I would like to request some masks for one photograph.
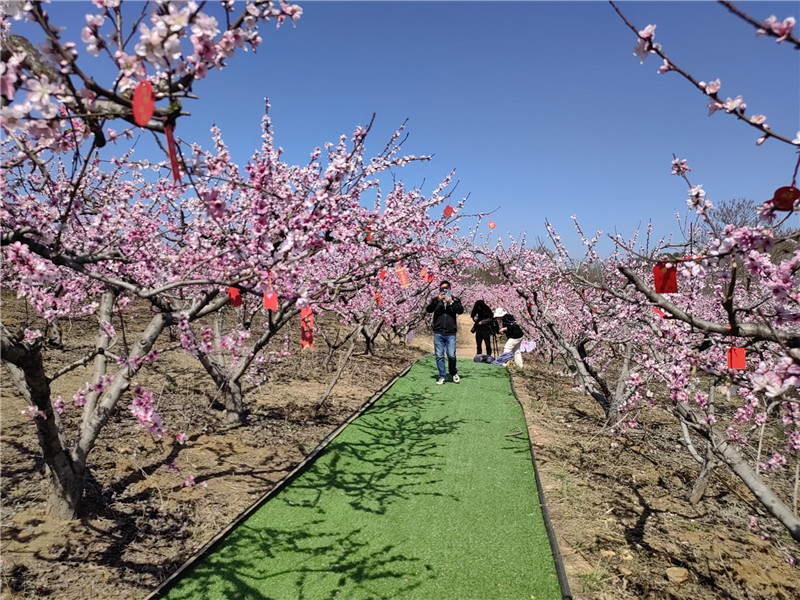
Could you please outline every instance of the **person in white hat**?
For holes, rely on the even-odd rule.
[[[524,333],[512,314],[507,313],[501,306],[494,311],[494,318],[498,320],[499,329],[499,333],[507,335],[507,340],[502,353],[514,353],[514,363],[520,368],[524,367],[523,366],[521,347],[522,340]]]

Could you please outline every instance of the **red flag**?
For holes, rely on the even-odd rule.
[[[166,123],[164,128],[166,133],[169,157],[174,181],[176,182],[180,182],[180,177],[176,146],[174,138],[174,126],[170,123]]]
[[[242,301],[239,289],[235,287],[228,287],[228,294],[231,301],[231,304],[235,307],[242,305]]]
[[[742,370],[746,368],[745,349],[737,347],[732,347],[727,350],[727,369]]]
[[[674,293],[678,292],[677,283],[677,270],[674,263],[668,263],[660,262],[653,268],[655,289],[656,293]]]
[[[302,349],[307,349],[305,348],[313,349],[313,310],[309,307],[301,308],[300,317],[301,315],[301,345]]]
[[[405,288],[410,286],[411,284],[409,280],[407,272],[406,267],[399,267],[396,271],[400,281],[401,288]]]
[[[132,105],[134,118],[136,124],[143,127],[147,125],[154,113],[155,100],[152,87],[149,81],[143,81],[137,85],[134,92]]]

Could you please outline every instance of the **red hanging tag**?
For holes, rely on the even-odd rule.
[[[383,280],[385,278],[386,274],[386,272],[384,268],[382,268],[379,275],[379,279]]]
[[[174,138],[174,126],[170,123],[166,123],[164,127],[167,141],[169,157],[174,181],[178,184],[180,181],[180,174],[175,141]]]
[[[382,303],[381,300],[380,292],[376,290],[375,293],[375,298],[378,306],[381,306]]]
[[[433,282],[435,279],[436,278],[432,275],[429,275],[428,278],[428,282]]]
[[[231,301],[231,304],[235,307],[241,306],[243,302],[240,293],[239,289],[235,287],[228,287],[228,294]]]
[[[460,263],[459,262],[458,259],[453,259],[453,263],[456,264]]]
[[[367,224],[366,227],[366,241],[369,242],[373,241],[372,231],[371,226],[371,224]]]
[[[800,190],[799,190],[793,186],[786,186],[777,189],[774,193],[774,197],[771,200],[774,210],[789,211],[793,210],[794,203],[800,196]]]
[[[143,81],[137,85],[133,95],[132,105],[134,120],[136,124],[142,127],[146,126],[152,117],[154,112],[155,100],[153,90],[149,81]]]
[[[494,229],[496,227],[496,223],[492,221],[491,220],[488,224],[489,229]]]
[[[301,349],[313,349],[313,310],[309,307],[301,308],[300,314],[301,318]]]
[[[270,286],[270,290],[264,292],[264,308],[268,310],[278,310],[278,298],[273,289]]]
[[[399,267],[396,271],[400,281],[401,288],[405,288],[410,286],[411,284],[409,280],[407,272],[406,267]]]
[[[659,316],[664,317],[665,317],[665,313],[661,310],[658,308],[654,306],[651,307]]]
[[[727,369],[742,370],[746,369],[745,348],[732,347],[727,350]]]
[[[674,263],[658,262],[653,269],[654,277],[655,291],[658,293],[678,293],[677,282],[677,270]]]
[[[426,268],[422,268],[420,273],[421,277],[422,280],[425,281],[428,279],[428,272]]]
[[[443,213],[445,217],[450,217],[454,213],[454,209],[449,205],[448,205],[444,208]]]

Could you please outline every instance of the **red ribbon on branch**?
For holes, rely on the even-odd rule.
[[[177,155],[176,145],[174,137],[174,126],[171,122],[166,122],[164,128],[167,140],[168,152],[174,181],[179,184],[180,178],[179,165]]]

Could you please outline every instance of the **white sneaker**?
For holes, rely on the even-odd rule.
[[[460,377],[458,374],[454,374],[452,378],[454,383],[459,383],[460,381]]]
[[[438,385],[443,385],[445,383],[445,379],[443,378],[439,378],[436,383]]]

